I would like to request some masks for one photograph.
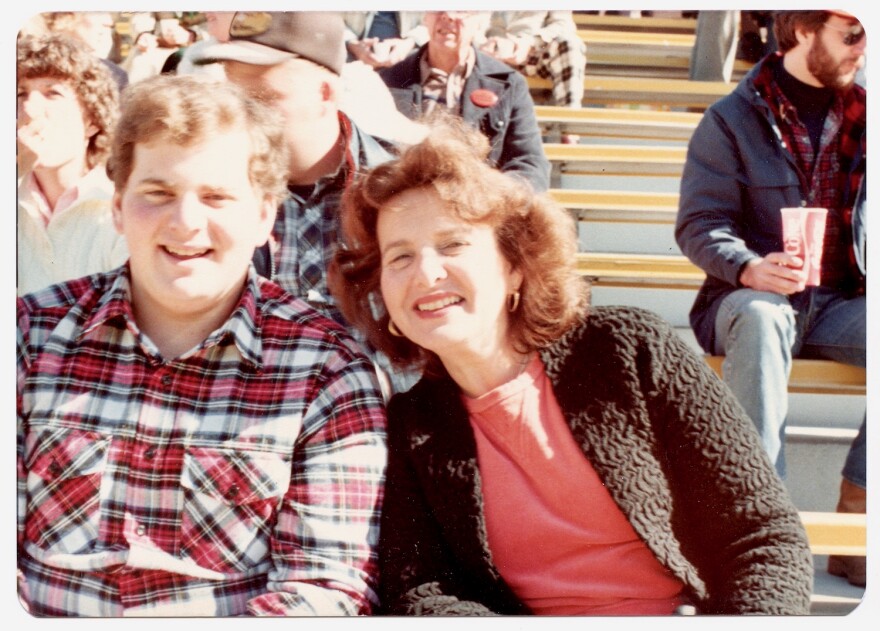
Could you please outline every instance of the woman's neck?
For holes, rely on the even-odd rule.
[[[450,376],[464,393],[468,397],[476,398],[514,379],[522,373],[527,365],[531,355],[516,352],[511,346],[492,353],[454,354],[442,359],[443,364]]]

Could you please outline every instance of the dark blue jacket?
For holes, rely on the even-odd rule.
[[[738,279],[743,265],[752,259],[783,250],[780,208],[808,205],[806,181],[790,151],[783,146],[781,133],[769,106],[756,90],[754,78],[770,58],[766,58],[745,77],[731,94],[721,99],[707,110],[691,138],[681,182],[679,208],[675,230],[676,240],[683,253],[708,274],[690,313],[691,325],[700,344],[709,353],[714,352],[714,327],[718,308],[724,297],[741,286]],[[866,140],[863,133],[851,164],[849,182],[855,183],[856,201],[853,211],[853,241],[862,275],[866,274],[865,261],[865,158]],[[855,85],[852,97],[865,102],[865,90]],[[843,199],[850,199],[850,191],[845,191]]]
[[[534,105],[525,80],[515,69],[478,51],[474,67],[464,86],[461,108],[461,117],[479,130],[489,139],[491,147],[489,158],[501,171],[516,173],[530,181],[537,192],[545,192],[549,186],[550,165],[544,154],[540,132],[535,116]],[[394,97],[398,110],[412,120],[418,119],[422,112],[422,91],[419,61],[425,49],[424,47],[397,64],[379,73]],[[477,89],[489,90],[498,96],[498,100],[492,107],[478,107],[467,96]]]

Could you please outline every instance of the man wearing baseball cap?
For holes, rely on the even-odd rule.
[[[366,133],[338,108],[343,88],[341,78],[346,59],[343,18],[339,12],[237,12],[230,23],[228,40],[204,51],[197,63],[222,62],[228,79],[244,88],[253,96],[269,104],[282,114],[290,156],[288,172],[289,196],[280,206],[269,247],[258,250],[255,260],[259,271],[327,315],[345,324],[327,287],[326,271],[337,242],[337,208],[346,185],[358,171],[368,169],[392,157],[393,146]]]
[[[691,138],[682,179],[676,238],[683,252],[708,275],[691,312],[691,325],[707,353],[724,355],[722,374],[759,430],[765,448],[781,475],[785,474],[784,444],[788,378],[793,357],[833,360],[862,367],[866,366],[866,227],[866,90],[854,82],[865,61],[866,31],[855,15],[840,11],[779,11],[774,14],[774,29],[779,51],[766,56],[753,68],[732,93],[709,108]],[[808,285],[804,259],[784,251],[781,208],[816,207],[827,209],[819,284]],[[864,513],[866,505],[866,440],[864,419],[845,463],[838,512]],[[830,557],[829,572],[846,577],[850,583],[865,586],[865,557]]]

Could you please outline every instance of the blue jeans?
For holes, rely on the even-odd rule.
[[[722,366],[722,376],[754,423],[766,450],[781,477],[785,476],[784,430],[788,408],[787,385],[793,357],[833,360],[862,367],[866,366],[866,297],[847,298],[839,292],[823,288],[811,288],[791,297],[748,289],[740,289],[728,295],[721,303],[715,323],[716,342],[715,353],[725,356]],[[863,420],[860,432],[850,449],[843,475],[855,484],[865,487],[865,429]]]

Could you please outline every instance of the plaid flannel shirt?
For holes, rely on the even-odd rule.
[[[35,615],[174,615],[225,616],[246,614],[325,615],[368,614],[376,600],[376,547],[386,459],[384,408],[372,365],[345,331],[251,270],[242,298],[230,319],[196,348],[173,360],[164,360],[132,318],[128,267],[58,285],[18,299],[18,546],[20,596]]]
[[[786,146],[798,165],[809,205],[828,209],[825,237],[823,241],[822,285],[864,294],[865,280],[856,262],[853,246],[853,208],[860,178],[865,176],[863,170],[853,172],[850,167],[861,146],[865,134],[867,113],[864,89],[857,85],[845,93],[836,95],[825,119],[818,150],[814,151],[806,126],[800,121],[795,108],[779,87],[774,78],[776,64],[782,64],[782,56],[778,53],[768,57],[754,80],[756,88],[771,108]]]
[[[307,301],[312,306],[338,322],[346,324],[327,285],[326,273],[334,255],[338,237],[338,219],[340,200],[347,185],[356,174],[391,159],[392,154],[375,139],[360,131],[341,111],[339,117],[345,148],[343,163],[335,173],[319,179],[307,200],[292,191],[279,208],[273,230],[273,264],[267,275],[293,295]]]

